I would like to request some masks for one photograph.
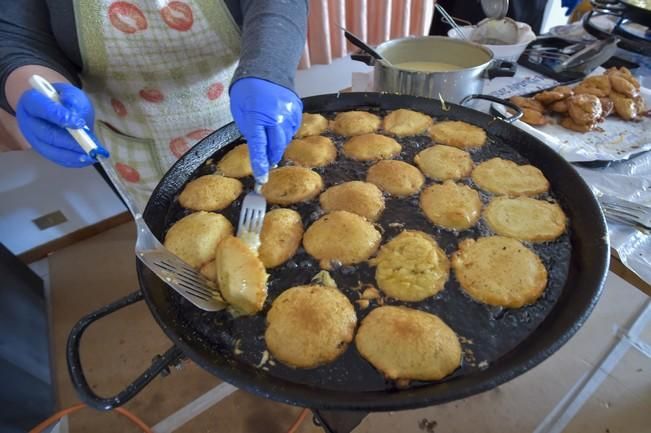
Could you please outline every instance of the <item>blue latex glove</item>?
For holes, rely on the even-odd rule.
[[[68,83],[54,83],[53,87],[59,92],[60,102],[54,102],[34,89],[27,90],[21,96],[16,107],[16,116],[19,127],[23,135],[36,151],[49,160],[65,167],[83,167],[95,163],[94,159],[88,156],[65,128],[82,128],[86,126],[92,128],[94,121],[94,110],[91,103],[83,91]],[[100,146],[97,152],[108,157],[108,152]]]
[[[262,79],[248,77],[237,80],[231,87],[230,92],[232,115],[243,136],[247,140],[253,173],[257,183],[266,183],[268,176],[269,168],[279,163],[286,148],[299,127],[301,122],[303,105],[297,95],[287,88]]]

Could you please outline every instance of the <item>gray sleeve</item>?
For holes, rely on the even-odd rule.
[[[308,5],[306,0],[242,0],[240,4],[243,19],[240,63],[234,74],[233,83],[240,78],[249,77],[255,77],[267,80],[293,90],[295,73],[304,48],[306,37]]]
[[[0,107],[13,115],[13,111],[6,100],[5,89],[5,84],[9,74],[19,67],[26,65],[39,65],[48,67],[60,73],[73,83],[79,85],[78,73],[80,69],[68,59],[58,45],[52,32],[46,0],[0,0],[0,54]]]

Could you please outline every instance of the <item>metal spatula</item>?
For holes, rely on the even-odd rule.
[[[142,217],[142,212],[121,183],[111,164],[98,155],[98,147],[88,128],[82,129],[68,129],[68,131],[80,145],[84,151],[98,162],[103,168],[126,204],[134,219],[137,227],[137,239],[135,249],[136,256],[151,270],[177,292],[193,304],[206,311],[216,311],[225,308],[226,304],[214,285],[193,268],[166,249],[153,234]],[[33,88],[55,102],[59,102],[59,95],[52,85],[41,76],[33,75],[29,81]]]

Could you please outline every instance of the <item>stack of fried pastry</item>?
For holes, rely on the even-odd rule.
[[[640,93],[640,84],[626,67],[609,69],[602,75],[588,77],[573,88],[566,86],[560,86],[550,90],[541,92],[530,98],[518,96],[511,97],[511,101],[520,107],[524,113],[522,120],[530,125],[541,126],[549,122],[548,113],[561,113],[560,125],[568,129],[579,132],[586,132],[594,130],[598,124],[611,114],[615,114],[625,121],[638,120],[646,110],[644,100]]]

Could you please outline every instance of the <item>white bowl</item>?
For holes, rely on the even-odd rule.
[[[484,46],[492,51],[496,59],[500,59],[509,61],[516,62],[526,48],[529,43],[535,40],[536,36],[529,25],[525,23],[517,22],[519,37],[519,41],[517,44],[507,45],[482,45]],[[462,26],[460,29],[465,37],[468,41],[474,26]],[[447,36],[457,39],[462,39],[455,29],[450,29]]]

